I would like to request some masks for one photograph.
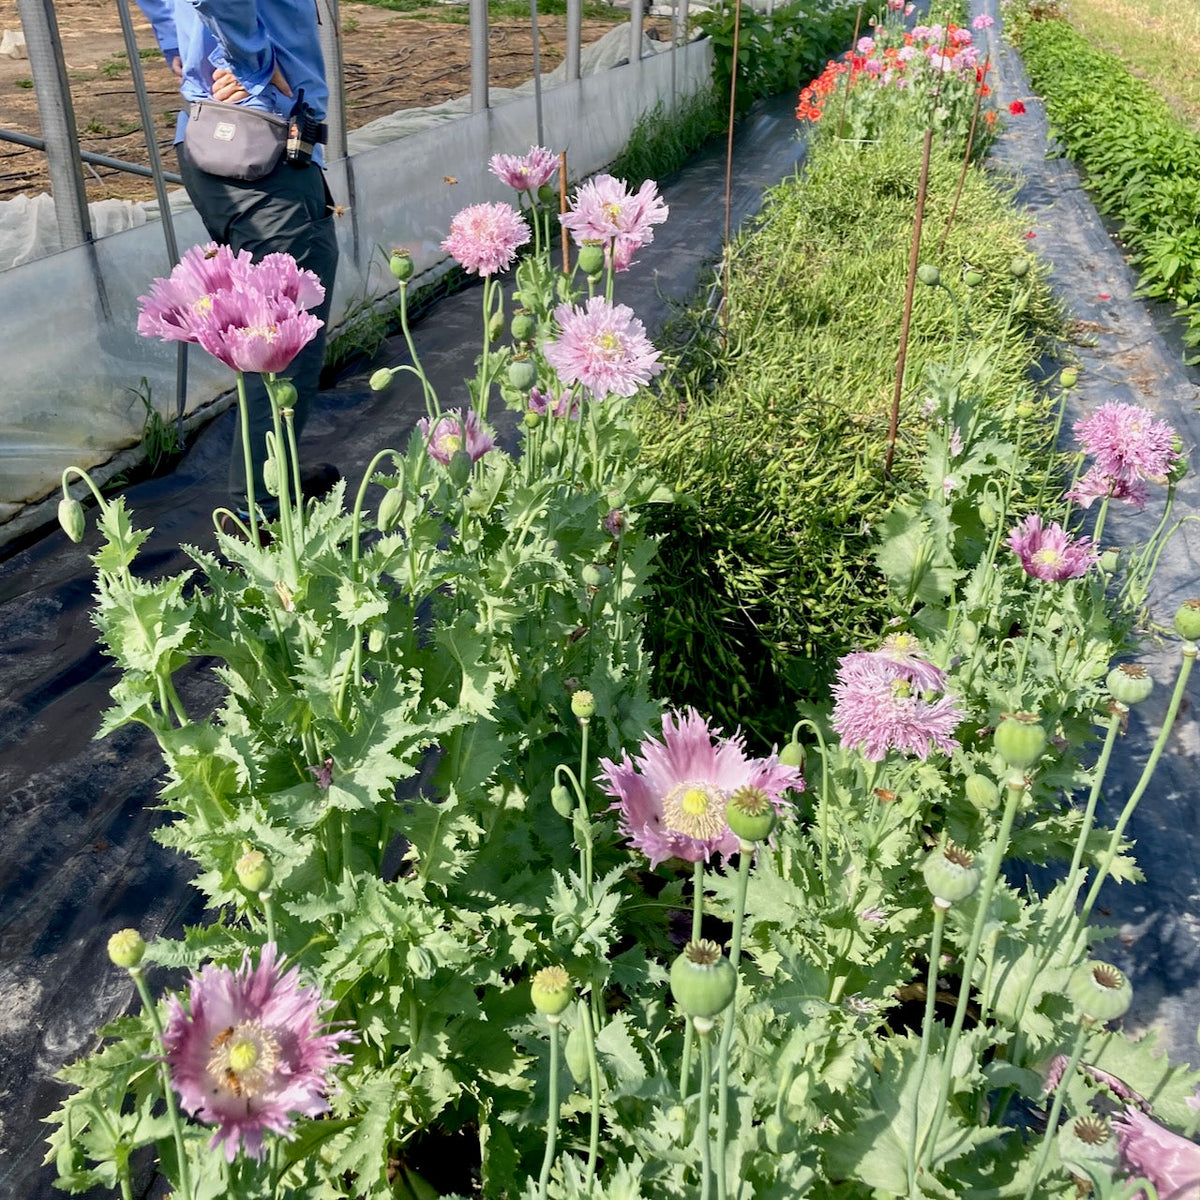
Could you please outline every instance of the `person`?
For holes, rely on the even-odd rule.
[[[183,141],[189,103],[206,99],[237,103],[287,119],[301,96],[315,121],[324,122],[329,94],[320,43],[316,0],[138,0],[170,65],[176,72],[187,107],[180,114],[175,140],[180,173],[189,196],[211,239],[236,251],[248,250],[256,261],[273,252],[285,252],[320,278],[326,297],[313,311],[324,323],[318,335],[297,356],[287,373],[296,389],[295,428],[299,437],[317,392],[338,257],[333,201],[324,176],[321,145],[314,146],[311,162],[297,167],[283,159],[263,178],[250,182],[210,174],[191,162]],[[264,487],[265,433],[272,428],[270,405],[261,376],[246,378],[255,498],[270,517],[274,506]],[[234,434],[228,486],[236,506],[244,512],[247,492],[240,434]],[[340,477],[330,464],[303,473],[305,494],[320,495]]]

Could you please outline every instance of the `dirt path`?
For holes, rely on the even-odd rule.
[[[427,106],[466,94],[469,89],[469,26],[463,23],[415,18],[365,4],[343,3],[341,9],[348,128],[354,129],[397,109]],[[148,162],[117,12],[108,0],[55,0],[81,145],[87,151],[141,164]],[[160,146],[169,153],[180,100],[174,80],[156,49],[152,31],[136,6],[131,5]],[[500,20],[490,26],[491,85],[510,88],[533,76],[531,30],[527,20]],[[37,136],[40,130],[29,60],[0,58],[0,127]],[[0,200],[50,190],[44,153],[0,141]],[[112,197],[140,199],[153,197],[152,183],[139,177],[84,165],[89,201]],[[565,50],[565,17],[540,17],[542,70],[549,71],[562,60]],[[612,21],[590,20],[583,23],[583,41],[591,43],[628,16],[614,7]],[[4,28],[21,29],[15,7],[5,5],[0,20]],[[667,35],[667,21],[648,21],[646,28]],[[173,170],[173,155],[167,154],[167,166]]]

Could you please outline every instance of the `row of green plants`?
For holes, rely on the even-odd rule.
[[[147,1148],[183,1200],[217,1197],[777,1198],[1068,1197],[1178,1194],[1195,1162],[1196,1082],[1115,1025],[1132,1000],[1124,973],[1090,953],[1090,917],[1104,881],[1137,877],[1122,833],[1171,731],[1198,648],[1200,601],[1179,612],[1180,666],[1165,726],[1115,828],[1100,826],[1095,809],[1128,712],[1153,686],[1129,656],[1183,461],[1166,424],[1122,405],[1075,426],[1074,472],[1045,469],[1056,413],[1020,387],[986,400],[1023,343],[1013,333],[1037,303],[1037,274],[1026,254],[1007,257],[1003,279],[922,264],[922,299],[942,304],[915,407],[904,410],[903,462],[869,517],[875,622],[793,709],[782,744],[757,748],[709,707],[658,700],[644,636],[656,552],[648,518],[672,496],[638,452],[632,397],[666,372],[633,313],[613,300],[623,268],[668,214],[656,190],[602,176],[580,187],[563,219],[579,245],[572,276],[551,266],[550,151],[492,164],[522,205],[475,205],[454,216],[444,247],[482,280],[480,347],[466,409],[447,411],[414,361],[375,373],[372,386],[415,388],[428,414],[406,445],[382,449],[357,487],[304,503],[287,382],[276,377],[268,481],[279,517],[216,528],[216,552],[192,547],[193,571],[154,580],[138,573],[141,541],[123,504],[97,498],[97,627],[121,674],[105,729],[140,721],[157,736],[167,768],[162,839],[192,860],[212,921],[174,941],[114,931],[109,955],[133,976],[143,1007],[105,1029],[97,1051],[69,1067],[49,1151],[65,1190],[131,1189],[130,1156]],[[198,248],[145,298],[143,333],[195,339],[235,369],[280,372],[311,330],[314,282],[282,261],[254,268],[215,248]],[[1147,544],[1099,553],[1110,506],[1153,503],[1163,518]],[[176,690],[184,666],[209,662],[222,696],[213,712]],[[488,423],[501,402],[520,415],[520,454],[499,450]],[[1015,881],[1027,861],[1061,864],[1046,890]],[[84,510],[66,495],[60,519],[72,538],[88,537]],[[988,321],[972,296],[992,287],[1006,302]],[[412,264],[394,257],[403,314]],[[1072,528],[1096,504],[1094,543]],[[886,432],[863,442],[863,477]]]
[[[1194,182],[1200,172],[1200,134],[1176,117],[1162,97],[1146,82],[1135,77],[1119,58],[1099,49],[1062,19],[1035,20],[1017,10],[1012,28],[1035,88],[1044,99],[1052,133],[1064,152],[1081,165],[1099,210],[1119,222],[1119,235],[1139,273],[1139,294],[1173,306],[1184,324],[1183,336],[1186,347],[1200,347],[1200,199]]]
[[[1030,364],[1058,334],[1060,318],[1035,260],[1020,280],[1009,269],[1030,245],[1004,185],[972,167],[956,200],[963,155],[961,142],[934,141],[921,254],[948,282],[945,288],[919,287],[914,298],[898,458],[889,479],[882,470],[921,160],[921,145],[908,124],[892,122],[869,144],[837,137],[841,94],[827,100],[803,173],[768,192],[761,220],[734,244],[729,293],[720,316],[699,310],[676,329],[677,362],[638,410],[644,459],[679,493],[680,501],[653,514],[661,559],[650,629],[659,689],[678,702],[699,704],[728,724],[742,723],[765,746],[790,730],[794,700],[828,686],[837,657],[878,629],[884,581],[874,562],[875,541],[888,504],[919,481],[929,365],[945,358],[947,332],[956,353],[968,341],[987,350],[988,369],[972,376],[980,406],[1003,412],[1019,399],[1042,405],[1025,378]],[[861,94],[856,87],[846,125]]]

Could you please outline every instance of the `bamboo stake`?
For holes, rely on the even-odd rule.
[[[986,80],[990,65],[990,56],[984,63],[981,77],[977,85],[974,107],[961,169],[952,205],[938,245],[938,256],[941,257],[948,236],[955,218],[969,165]]]

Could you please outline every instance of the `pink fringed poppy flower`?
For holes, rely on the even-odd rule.
[[[462,409],[453,409],[442,415],[432,427],[428,418],[421,418],[418,422],[418,427],[427,441],[427,449],[431,457],[447,466],[458,451],[465,451],[473,464],[496,445],[494,436],[482,423],[474,410],[470,410],[464,415]]]
[[[1109,496],[1143,507],[1145,502],[1144,481],[1164,482],[1181,456],[1177,447],[1177,436],[1172,426],[1140,406],[1111,401],[1105,403],[1090,416],[1075,423],[1074,430],[1086,455],[1094,458],[1094,465],[1067,496],[1086,508],[1097,497]]]
[[[1116,1131],[1123,1165],[1131,1175],[1142,1177],[1152,1183],[1160,1200],[1194,1200],[1200,1193],[1200,1146],[1160,1125],[1138,1110],[1128,1109],[1112,1123]],[[1141,1200],[1145,1200],[1145,1193],[1139,1193]]]
[[[582,308],[561,304],[553,314],[560,331],[557,339],[544,345],[543,354],[564,384],[582,383],[598,400],[610,395],[631,396],[662,370],[658,352],[645,335],[644,328],[628,306],[611,304],[602,297],[597,296],[589,299]]]
[[[493,155],[489,161],[489,170],[504,183],[515,190],[535,192],[558,173],[558,158],[552,151],[540,146],[532,146],[526,155]]]
[[[725,809],[732,794],[745,786],[760,789],[780,813],[788,806],[783,794],[789,789],[803,790],[803,780],[798,770],[782,764],[774,754],[764,758],[747,758],[741,736],[722,737],[693,709],[663,716],[661,741],[649,736],[641,742],[639,756],[632,759],[625,753],[620,764],[603,758],[598,781],[615,800],[611,808],[618,813],[621,833],[655,865],[672,857],[690,862],[707,861],[716,853],[727,857],[738,851],[739,840],[726,824]]]
[[[920,642],[911,635],[903,632],[889,635],[877,651],[856,651],[843,656],[840,662],[841,672],[849,674],[862,667],[869,671],[890,670],[895,676],[910,683],[920,691],[944,691],[946,682],[945,671],[922,657]]]
[[[167,340],[197,343],[235,371],[276,373],[284,370],[303,347],[316,336],[323,322],[306,310],[322,302],[325,289],[313,272],[301,269],[290,255],[275,253],[254,264],[246,250],[234,255],[229,248],[212,243],[189,250],[166,279],[155,279],[149,294],[139,298],[138,333]]]
[[[449,235],[440,245],[469,272],[488,277],[506,269],[514,262],[519,247],[529,241],[531,235],[527,223],[513,207],[506,203],[483,203],[465,207],[452,217]]]
[[[837,680],[832,689],[835,702],[831,723],[845,745],[858,748],[868,761],[881,761],[892,748],[925,760],[934,747],[949,755],[958,745],[952,734],[964,717],[954,697],[936,694],[944,685],[944,677],[929,675],[939,669],[910,654],[907,661],[895,652],[855,652],[840,659]]]
[[[263,946],[257,967],[252,967],[248,952],[239,970],[209,965],[191,978],[187,1006],[177,997],[170,998],[164,1042],[170,1079],[184,1109],[199,1120],[217,1126],[209,1148],[224,1144],[225,1157],[232,1162],[241,1148],[253,1158],[264,1157],[263,1133],[289,1134],[296,1114],[312,1118],[329,1108],[325,1098],[329,1068],[349,1060],[336,1052],[339,1042],[351,1040],[346,1032],[331,1031],[321,1018],[327,1006],[316,988],[301,986],[296,967],[283,974],[274,942]]]
[[[655,181],[646,180],[636,193],[631,193],[624,182],[606,174],[601,174],[580,186],[569,211],[560,217],[561,224],[570,230],[577,244],[600,243],[606,247],[606,257],[616,271],[626,270],[632,262],[635,250],[653,241],[653,227],[667,220],[669,209],[659,195]]]
[[[1057,522],[1044,528],[1039,514],[1031,514],[1010,532],[1008,544],[1018,557],[1025,572],[1029,575],[1045,581],[1058,582],[1081,576],[1098,561],[1098,555],[1088,538],[1073,539]]]
[[[578,399],[572,399],[570,393],[563,393],[557,396],[550,392],[543,392],[535,386],[530,389],[528,400],[528,410],[541,416],[549,415],[559,419],[563,418],[578,419],[580,412],[580,405]]]

